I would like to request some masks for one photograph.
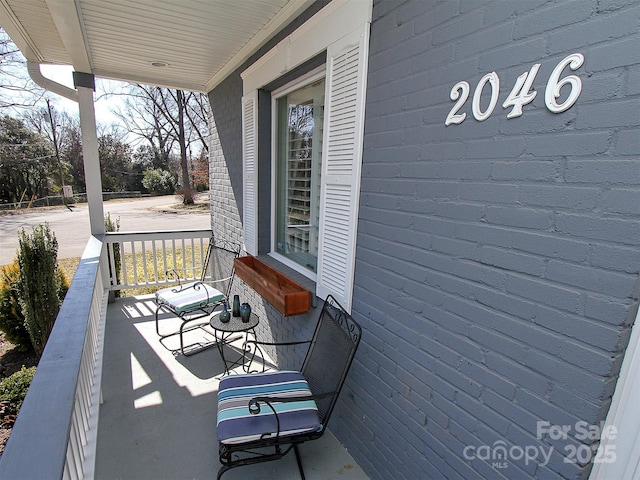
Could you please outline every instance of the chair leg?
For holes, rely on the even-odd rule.
[[[156,308],[155,315],[155,319],[156,331],[158,335],[162,339],[178,334],[180,341],[180,352],[184,355],[188,356],[188,354],[185,354],[184,347],[184,343],[183,336],[185,324],[189,321],[177,316],[182,322],[178,331],[166,334],[161,334],[159,328],[159,312],[164,306],[160,305]]]
[[[158,335],[159,336],[163,336],[160,334],[159,327],[159,317],[158,319],[159,312],[162,307],[163,306],[158,305],[155,312],[155,321],[156,331]]]
[[[294,444],[294,451],[299,471],[301,479],[305,480],[305,477],[299,451],[297,443],[295,446]]]
[[[223,474],[228,470],[234,467],[226,465],[220,468],[217,475],[217,480],[220,480]]]
[[[257,456],[241,458],[237,457],[234,461],[231,460],[233,453],[221,444],[219,454],[219,460],[222,465],[218,471],[217,476],[217,480],[221,479],[222,475],[231,469],[242,466],[251,465],[259,463],[281,459],[287,455],[293,448],[301,479],[306,480],[305,477],[297,444],[287,445],[283,451],[281,444],[269,448],[275,448],[274,453],[264,454],[253,454]],[[248,451],[244,453],[250,453]]]
[[[183,333],[183,329],[186,323],[184,320],[180,327],[179,332],[180,346],[180,350],[183,355],[185,355],[184,346]]]
[[[157,335],[163,339],[174,335],[179,332],[173,332],[165,334],[160,333],[159,322],[159,313],[164,307],[165,309],[164,305],[158,305],[155,312],[155,321],[156,331]],[[175,315],[179,318],[181,318],[172,312],[168,311],[171,313]]]
[[[185,356],[190,356],[201,351],[197,348],[195,351],[185,352],[184,338],[183,336],[185,331],[185,327],[190,320],[186,320],[179,317],[182,321],[179,331],[180,348],[180,352]],[[187,332],[195,329],[201,327],[201,323],[186,329]],[[192,344],[191,347],[196,344]]]

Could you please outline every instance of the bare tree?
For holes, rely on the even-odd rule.
[[[44,95],[44,90],[40,88],[29,78],[26,67],[26,61],[17,47],[11,40],[4,30],[0,26],[0,109],[15,109],[32,108]]]
[[[57,108],[49,98],[45,98],[46,102],[44,107],[40,108],[34,107],[30,109],[25,109],[21,117],[26,126],[32,131],[48,139],[53,146],[55,154],[55,160],[58,166],[58,172],[60,183],[60,187],[63,191],[65,184],[75,184],[74,179],[70,177],[71,165],[71,160],[64,155],[68,149],[68,145],[72,140],[74,136],[73,130],[79,129],[79,120],[63,110]]]
[[[206,140],[207,122],[207,101],[203,94],[192,92],[138,84],[130,84],[123,93],[111,93],[124,95],[124,107],[118,111],[114,112],[127,127],[130,132],[149,142],[153,150],[168,164],[171,153],[178,153],[180,160],[180,174],[182,187],[183,203],[188,204],[194,203],[192,187],[189,174],[189,159],[208,149]],[[197,152],[191,151],[199,146]]]

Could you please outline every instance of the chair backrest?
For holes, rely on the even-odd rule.
[[[325,300],[313,337],[302,366],[301,371],[309,384],[311,391],[314,395],[330,393],[327,397],[316,400],[321,423],[326,426],[356,352],[361,336],[361,328],[335,299],[330,294]]]
[[[212,280],[218,282],[214,286],[228,297],[230,293],[234,272],[234,259],[239,256],[240,250],[240,246],[232,243],[218,240],[211,238],[206,255],[202,273],[201,281]]]

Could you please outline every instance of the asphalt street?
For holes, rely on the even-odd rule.
[[[18,246],[18,232],[24,228],[29,234],[33,227],[46,222],[55,234],[59,246],[58,259],[80,257],[90,236],[90,228],[87,204],[77,204],[72,210],[62,207],[50,209],[36,209],[26,212],[9,215],[0,215],[0,266],[13,262]],[[174,196],[162,196],[138,199],[118,200],[104,202],[104,212],[105,216],[109,213],[112,220],[120,219],[120,232],[156,231],[190,229],[209,229],[211,225],[209,210],[186,213],[182,210],[170,208],[180,202],[179,198]]]

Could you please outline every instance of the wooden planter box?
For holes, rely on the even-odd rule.
[[[244,256],[235,259],[235,273],[259,294],[272,305],[284,316],[296,315],[307,312],[311,305],[311,292],[307,290],[283,274],[274,269],[254,256]]]

